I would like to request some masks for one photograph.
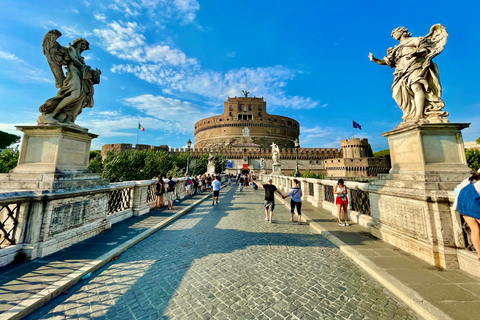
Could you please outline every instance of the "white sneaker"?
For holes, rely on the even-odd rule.
[[[343,223],[339,223],[340,226],[345,226],[345,224]]]
[[[268,221],[268,218],[265,218],[265,221]]]
[[[344,226],[348,226],[350,225],[346,222],[345,221]]]

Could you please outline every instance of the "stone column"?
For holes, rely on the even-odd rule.
[[[135,186],[132,189],[132,210],[134,216],[140,216],[150,211],[150,208],[147,201],[148,195],[148,187],[155,181],[149,180],[145,181],[135,182]]]

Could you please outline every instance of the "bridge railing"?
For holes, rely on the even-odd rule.
[[[291,188],[293,179],[298,179],[301,185],[303,192],[303,201],[307,201],[311,203],[315,206],[331,210],[333,215],[337,215],[337,208],[335,202],[336,198],[334,192],[334,188],[338,181],[323,179],[319,179],[284,176],[271,176],[275,185],[283,192],[288,192]],[[371,222],[371,214],[369,196],[369,191],[366,189],[367,183],[356,182],[352,181],[346,181],[345,184],[347,186],[349,203],[348,208],[349,218],[365,226]],[[264,182],[267,178],[263,178]]]
[[[133,216],[139,216],[148,212],[155,204],[155,180],[144,180],[113,183],[106,185],[73,190],[61,190],[49,193],[28,191],[22,192],[10,192],[0,193],[0,266],[10,263],[20,251],[26,252],[28,258],[40,257],[67,247],[109,228],[114,224]],[[185,197],[185,187],[184,178],[176,178],[177,185],[175,192],[176,200]]]

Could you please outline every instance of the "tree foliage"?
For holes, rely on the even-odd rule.
[[[310,170],[306,170],[303,174],[301,173],[300,177],[305,178],[323,179],[324,179],[324,175],[320,172],[317,174],[312,171],[311,173]],[[291,171],[293,172],[290,175],[290,176],[295,177],[295,171]]]
[[[15,143],[18,143],[20,140],[20,136],[19,136],[2,131],[0,131],[0,149],[4,149]]]
[[[197,175],[204,174],[207,170],[208,158],[209,154],[206,153],[201,156],[196,158],[195,160],[195,164],[191,171],[192,176],[193,175]]]
[[[476,139],[476,143],[479,144],[480,144],[480,137]]]
[[[468,149],[465,151],[467,163],[470,169],[474,170],[472,171],[477,171],[480,167],[480,151],[475,149]]]
[[[0,173],[8,173],[8,172],[16,167],[18,161],[19,153],[18,149],[7,148],[1,152],[0,153]]]
[[[90,158],[90,160],[88,166],[89,170],[93,173],[100,173],[100,175],[103,171],[103,166],[102,159],[101,155],[97,155],[93,158]]]
[[[373,155],[375,157],[386,157],[390,155],[390,151],[389,149],[385,149],[377,152],[374,152]]]

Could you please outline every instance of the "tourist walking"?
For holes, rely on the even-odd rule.
[[[188,198],[190,190],[192,181],[188,173],[185,173],[185,177],[184,182],[185,180],[185,187],[186,195]]]
[[[169,181],[167,183],[167,187],[166,198],[168,202],[168,210],[169,210],[173,209],[173,205],[175,193],[176,182],[172,180],[172,176],[168,177]]]
[[[238,178],[238,182],[240,186],[240,192],[243,192],[244,183],[244,179],[245,179],[243,175],[244,174],[240,175],[239,180]]]
[[[212,187],[213,190],[212,195],[212,205],[218,204],[219,200],[218,201],[219,196],[220,188],[221,190],[221,185],[220,178],[218,177],[213,176]]]
[[[349,226],[348,221],[347,223],[348,217],[347,209],[348,203],[347,192],[347,188],[344,183],[344,179],[339,179],[334,189],[334,193],[336,196],[337,214],[339,225],[344,226]],[[343,208],[344,214],[344,222],[342,222],[341,215],[342,208]]]
[[[163,178],[160,174],[157,181],[155,184],[155,189],[156,203],[155,207],[157,208],[161,208],[164,206],[163,195],[165,192],[165,188]]]
[[[210,192],[211,190],[211,186],[212,178],[209,173],[206,178],[206,184],[207,192]]]
[[[263,188],[265,191],[265,198],[264,202],[265,212],[265,220],[270,222],[268,223],[273,223],[273,214],[275,206],[274,198],[274,194],[275,192],[279,193],[282,197],[283,198],[285,198],[283,194],[277,189],[275,185],[272,184],[272,179],[268,179],[268,184],[261,185],[260,183],[259,187]]]
[[[456,187],[459,191],[458,200],[458,210],[459,212],[467,223],[471,231],[470,237],[477,254],[478,260],[480,260],[480,181],[479,183],[480,177],[476,172],[468,179],[468,183],[463,182]]]
[[[300,186],[300,182],[296,179],[294,179],[293,182],[293,186],[287,196],[283,197],[285,198],[289,196],[291,196],[292,197],[290,202],[291,212],[291,217],[290,221],[295,222],[294,218],[294,214],[295,208],[296,207],[298,218],[298,223],[300,226],[301,222],[301,218],[302,194],[302,190]]]

